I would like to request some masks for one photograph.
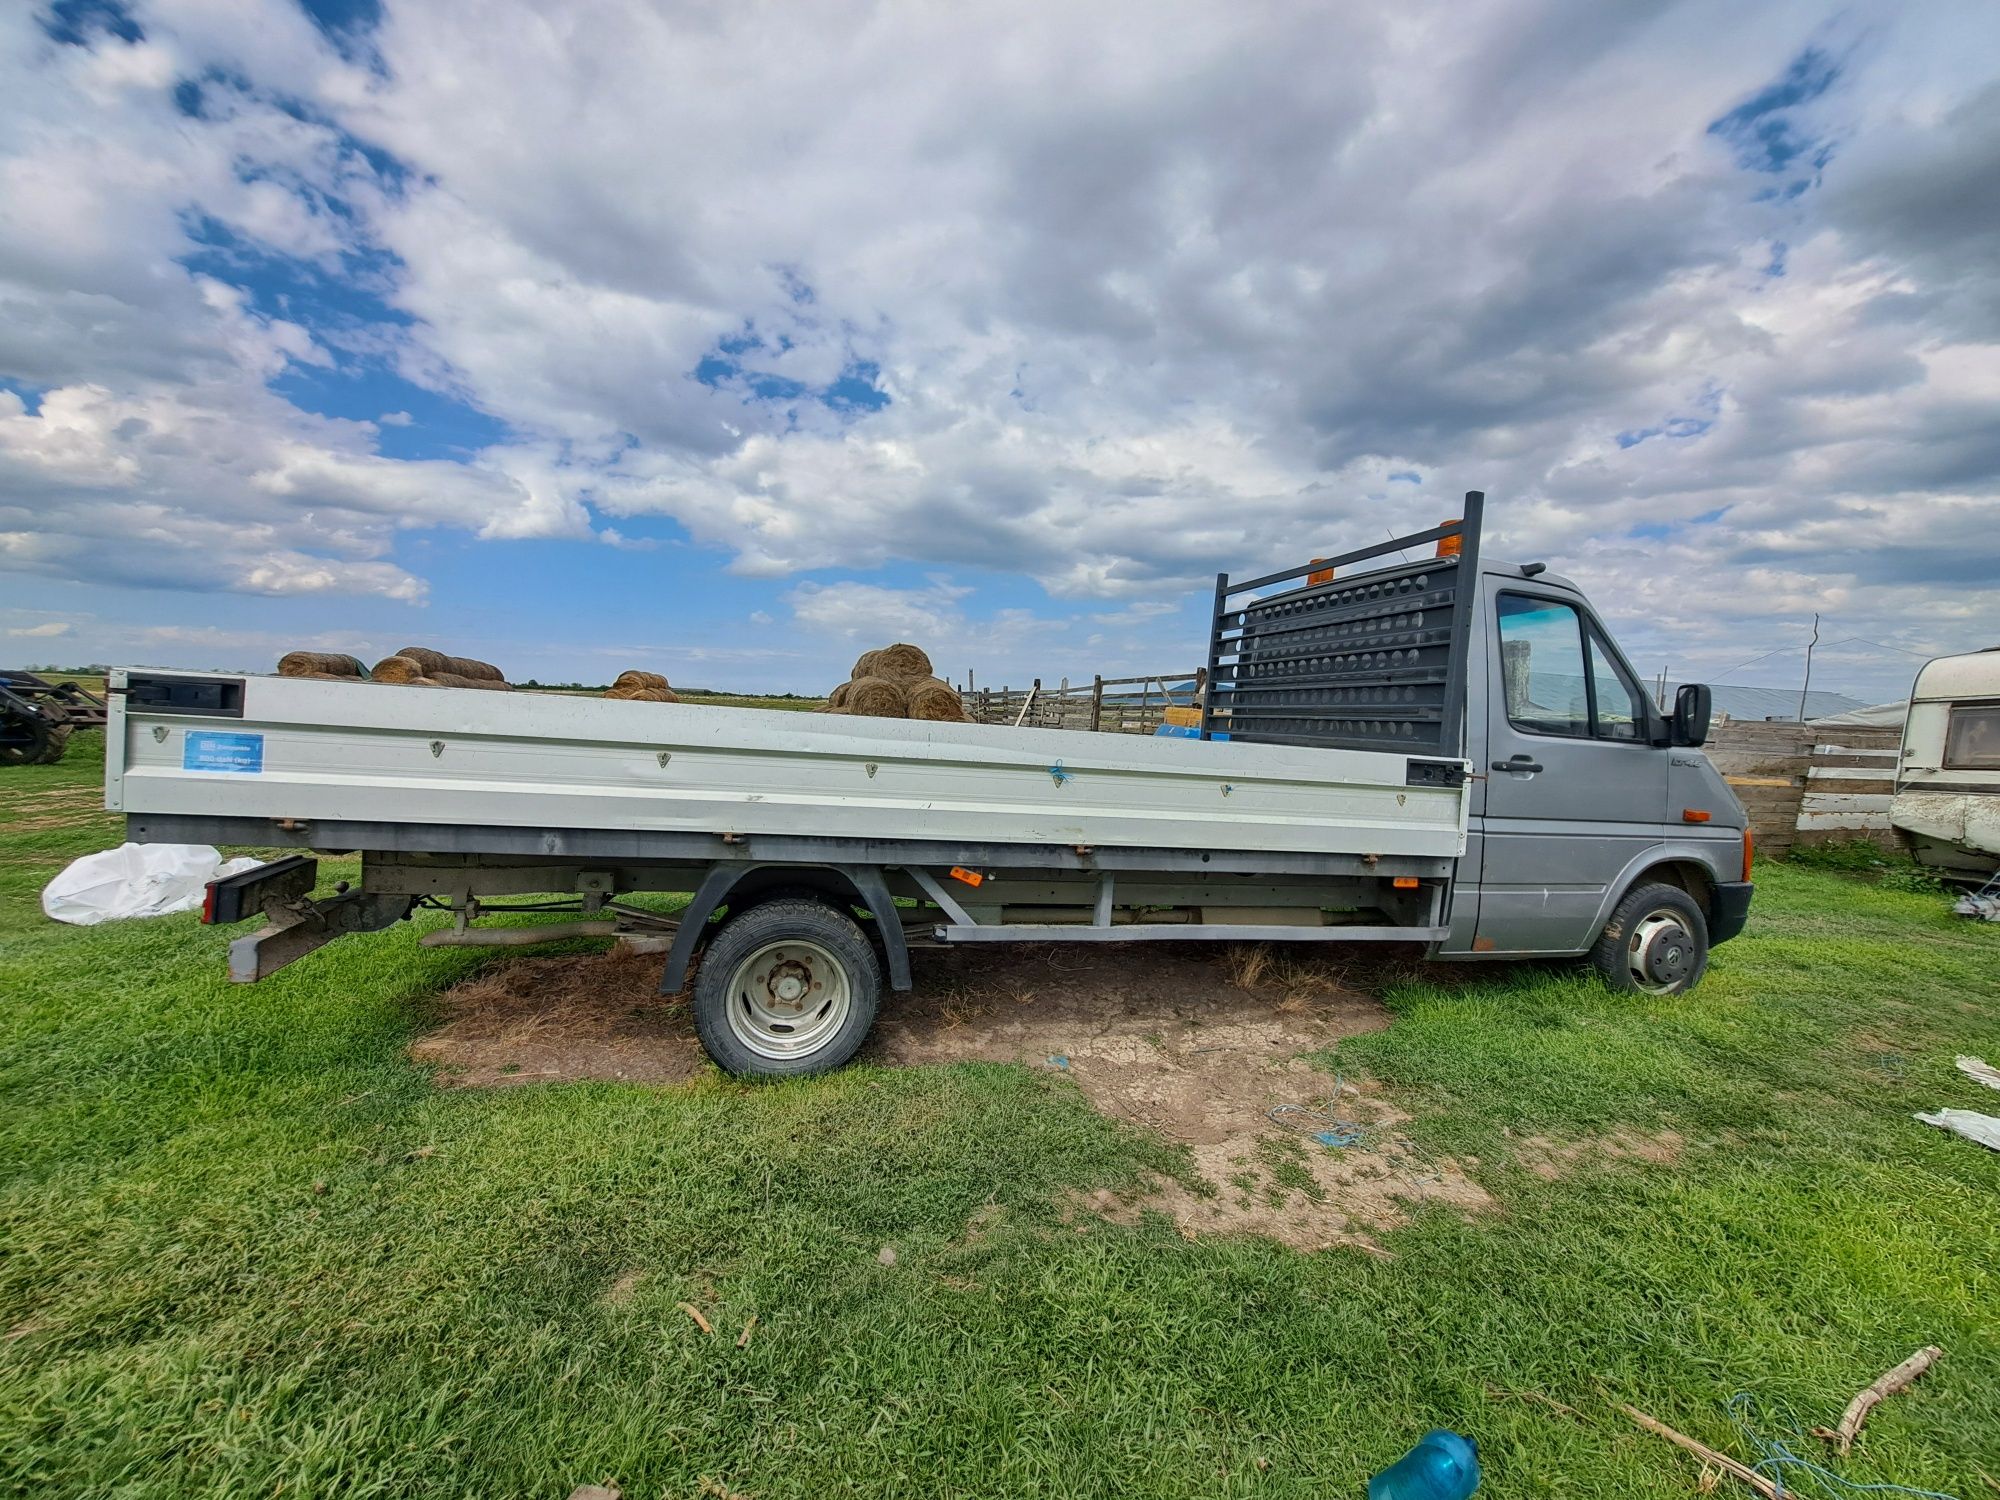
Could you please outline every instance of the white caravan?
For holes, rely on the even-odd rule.
[[[1932,660],[1921,669],[1914,685],[1905,726],[1896,793],[1890,809],[1891,823],[1909,836],[1918,862],[1961,876],[1985,879],[2000,870],[2000,646],[1981,651]]]

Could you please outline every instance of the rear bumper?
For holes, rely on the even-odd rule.
[[[1754,890],[1754,882],[1716,883],[1709,920],[1709,937],[1711,945],[1722,943],[1741,933],[1746,924]]]

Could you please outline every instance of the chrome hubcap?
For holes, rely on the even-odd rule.
[[[727,1019],[734,1037],[758,1056],[774,1060],[791,1059],[818,1049],[840,1031],[851,1011],[853,993],[844,968],[832,952],[811,941],[789,940],[763,945],[740,962],[730,977]]]
[[[1685,986],[1692,975],[1696,960],[1696,943],[1679,915],[1669,909],[1649,913],[1633,925],[1626,949],[1627,966],[1637,987],[1647,992],[1659,994],[1671,993]]]

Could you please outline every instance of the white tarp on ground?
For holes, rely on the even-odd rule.
[[[1908,699],[1894,702],[1868,706],[1833,715],[1815,718],[1809,721],[1814,726],[1884,727],[1899,728],[1904,724],[1909,708]]]
[[[1994,1150],[2000,1151],[2000,1117],[1958,1108],[1946,1108],[1930,1114],[1918,1113],[1913,1117],[1920,1122],[1946,1130]]]
[[[224,861],[216,848],[207,846],[127,843],[118,848],[85,856],[69,864],[42,892],[42,908],[50,919],[74,925],[95,925],[109,921],[163,915],[200,908],[208,881],[256,868],[262,861],[247,856]]]

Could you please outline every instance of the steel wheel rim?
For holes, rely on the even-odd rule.
[[[1669,909],[1656,909],[1634,923],[1626,948],[1626,966],[1636,987],[1648,993],[1662,995],[1674,993],[1683,981],[1678,979],[1656,980],[1647,969],[1647,953],[1654,940],[1670,929],[1681,931],[1685,942],[1692,948],[1694,939],[1681,915]]]
[[[841,1030],[852,1011],[853,992],[844,965],[830,949],[813,940],[789,939],[764,944],[740,961],[730,975],[725,1016],[734,1039],[761,1058],[777,1061],[794,1059],[817,1050]]]

